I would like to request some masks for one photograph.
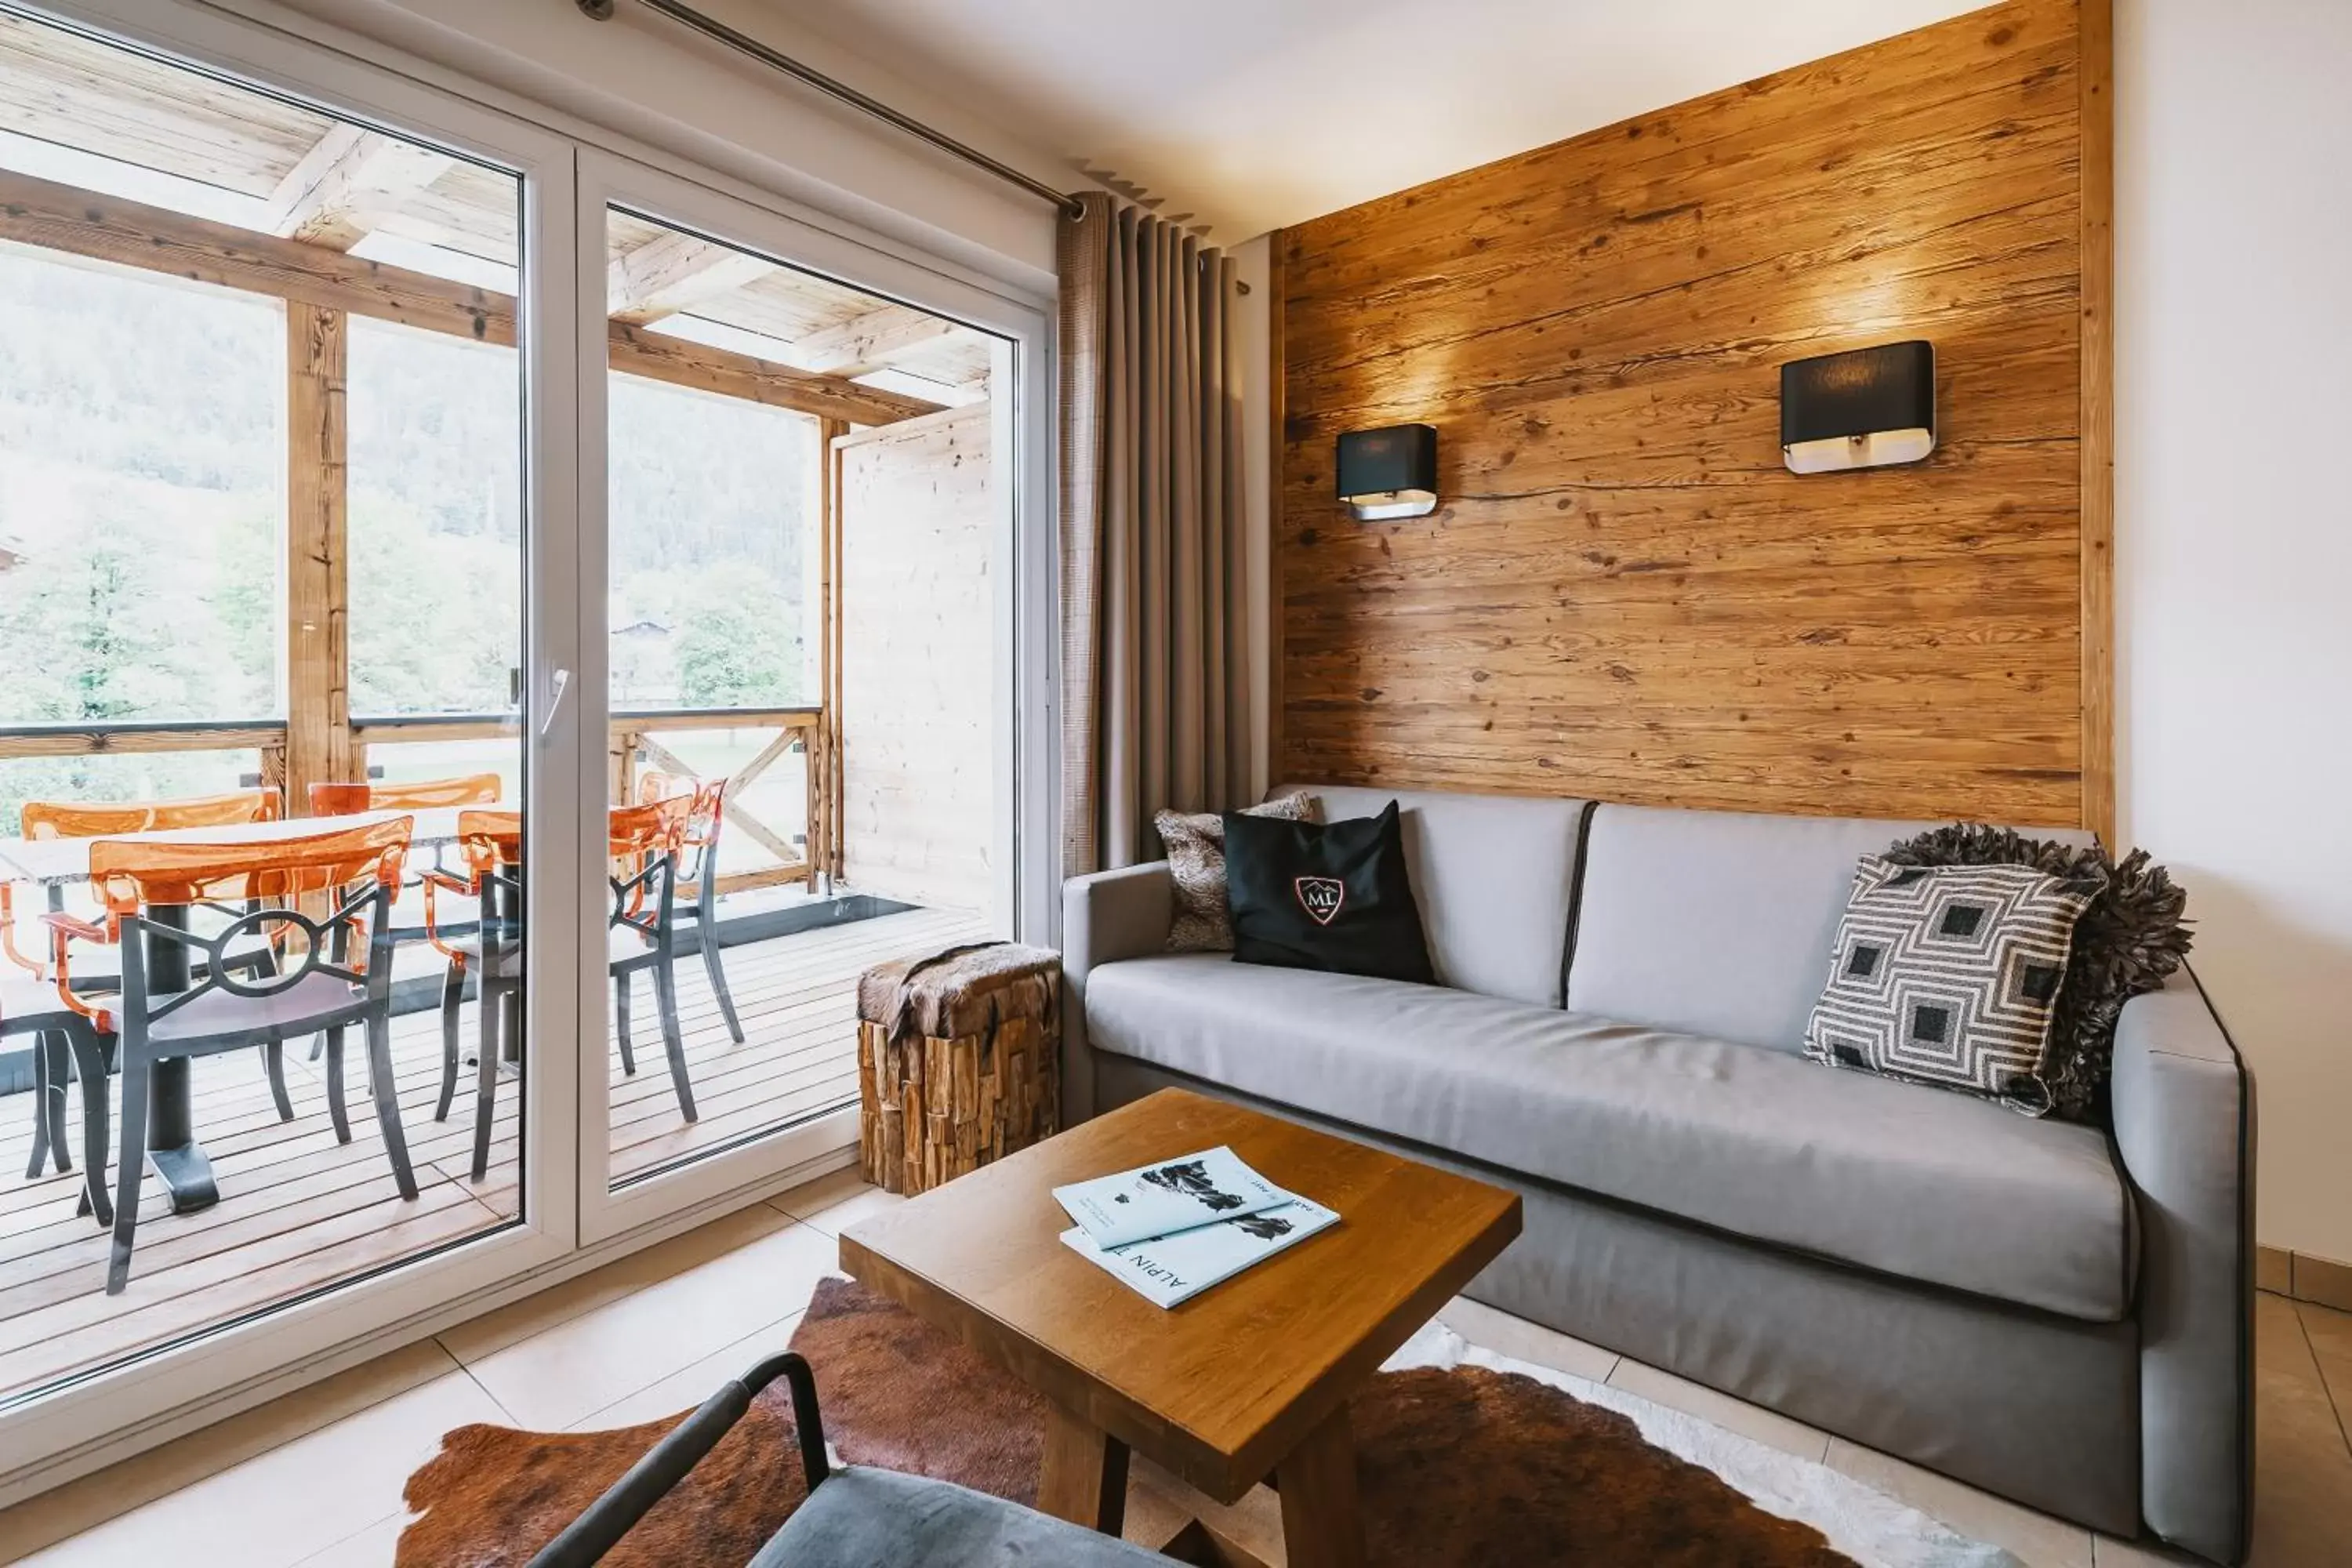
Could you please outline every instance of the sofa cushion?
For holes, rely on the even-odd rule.
[[[2096,1321],[2116,1321],[2128,1311],[2135,1264],[2132,1205],[2104,1135],[2085,1126],[2027,1120],[1991,1103],[1864,1075],[1826,1072],[1793,1055],[1435,987],[1246,965],[1203,954],[1123,961],[1093,971],[1084,1005],[1094,1047],[1343,1122],[1741,1236],[1888,1274]]]
[[[1400,805],[1408,865],[1434,969],[1441,984],[1556,1008],[1562,999],[1563,961],[1574,893],[1580,838],[1589,806],[1584,801],[1308,784],[1286,784],[1276,794],[1301,788],[1320,798],[1324,822],[1376,816],[1391,799]]]
[[[1605,805],[1596,808],[1586,842],[1583,882],[1565,994],[1568,1009],[1792,1053],[1799,1053],[1860,857],[1878,853],[1932,825],[1896,821],[1726,813]],[[2048,837],[2087,844],[2088,834],[2053,830]]]

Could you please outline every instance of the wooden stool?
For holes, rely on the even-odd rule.
[[[865,972],[859,985],[860,1152],[863,1176],[892,1193],[919,1194],[1053,1134],[1058,1127],[1061,976],[1058,952],[1001,942],[883,964]]]

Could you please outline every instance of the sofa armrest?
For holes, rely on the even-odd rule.
[[[2141,1337],[2142,1509],[2155,1533],[2215,1562],[2235,1564],[2246,1556],[2252,1513],[2254,1092],[2251,1076],[2192,974],[2184,968],[2165,987],[2129,1002],[2120,1016],[2116,1041],[2112,1100],[2116,1142],[2137,1200],[2142,1237],[2137,1313]]]
[[[1085,996],[1087,975],[1097,965],[1165,951],[1173,919],[1172,881],[1165,860],[1071,878],[1064,889],[1063,959],[1066,1003],[1063,1009],[1062,1125],[1072,1126],[1094,1114],[1093,1073],[1086,1024]]]

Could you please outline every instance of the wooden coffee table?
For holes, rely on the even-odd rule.
[[[1140,1452],[1221,1503],[1234,1503],[1269,1477],[1279,1492],[1286,1555],[1293,1568],[1354,1568],[1364,1557],[1347,1401],[1375,1370],[1519,1233],[1522,1205],[1516,1194],[1222,1101],[1171,1089],[1096,1119],[851,1227],[840,1236],[845,1271],[976,1349],[1048,1396],[1039,1508],[1111,1534],[1122,1529],[1129,1451]],[[1071,1224],[1050,1188],[1224,1143],[1270,1180],[1339,1211],[1339,1223],[1170,1310],[1158,1308],[1056,1239]]]

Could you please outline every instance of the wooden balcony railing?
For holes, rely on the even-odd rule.
[[[632,710],[614,711],[609,717],[608,765],[613,802],[633,801],[641,770],[695,776],[699,772],[657,737],[688,731],[776,729],[777,736],[730,776],[724,816],[729,826],[774,858],[778,864],[719,875],[719,892],[802,882],[814,888],[819,877],[837,871],[837,794],[828,774],[828,714],[818,707]],[[228,721],[137,721],[0,726],[0,763],[12,759],[253,750],[260,759],[253,786],[286,791],[289,724],[284,720]],[[355,717],[349,721],[348,767],[353,779],[366,779],[384,750],[404,745],[520,739],[520,718],[512,711]],[[763,820],[747,803],[749,787],[782,762],[796,755],[805,771],[803,839],[795,844],[789,827]],[[289,815],[302,815],[305,802],[289,797],[285,803]]]

